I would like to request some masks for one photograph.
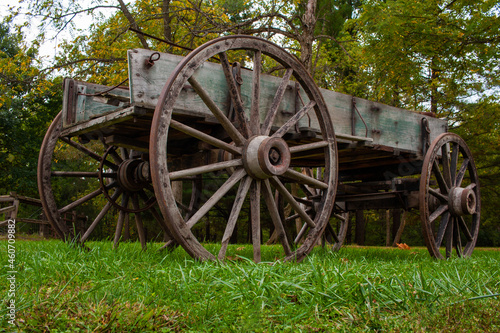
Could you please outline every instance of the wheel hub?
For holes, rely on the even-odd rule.
[[[117,176],[118,185],[127,191],[132,192],[136,192],[144,188],[148,184],[149,180],[149,163],[136,159],[127,159],[120,164],[118,169]]]
[[[453,215],[458,216],[471,215],[476,212],[476,196],[473,189],[467,188],[455,187],[450,190],[449,197],[449,203],[450,211]]]
[[[250,139],[244,147],[243,158],[244,167],[249,175],[256,179],[266,179],[270,177],[284,174],[290,165],[291,155],[288,146],[284,140],[280,138],[276,138],[265,136],[257,136]]]

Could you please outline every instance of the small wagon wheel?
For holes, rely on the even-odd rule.
[[[165,222],[154,206],[155,202],[154,192],[149,177],[149,165],[142,157],[125,148],[109,147],[105,143],[94,140],[83,143],[61,135],[63,114],[59,113],[50,126],[43,141],[39,156],[37,177],[41,202],[48,221],[60,237],[67,240],[76,237],[79,232],[80,242],[84,243],[95,229],[103,220],[107,214],[111,214],[113,206],[118,209],[118,216],[115,228],[114,246],[116,247],[121,237],[124,222],[130,215],[134,213],[138,236],[144,249],[147,246],[142,218],[142,212],[149,211],[162,227],[163,231],[168,232]],[[91,218],[91,224],[82,230],[71,230],[64,218],[65,214],[81,208],[92,203],[99,208]],[[72,156],[78,163],[71,165],[68,160],[64,160],[64,156]],[[54,153],[63,149],[65,153]]]
[[[237,222],[245,220],[244,214],[248,212],[248,222],[251,226],[254,261],[261,261],[261,222],[262,211],[271,219],[275,229],[279,230],[280,239],[286,260],[302,260],[313,248],[328,222],[334,202],[337,179],[337,153],[334,132],[326,105],[320,92],[311,77],[297,59],[273,43],[256,37],[240,36],[227,36],[212,41],[201,46],[192,52],[177,66],[161,93],[153,119],[150,139],[151,171],[153,184],[160,208],[175,238],[191,256],[203,260],[225,259],[230,236],[234,233]],[[228,152],[233,158],[220,162],[209,163],[200,167],[169,168],[167,164],[167,151],[168,137],[171,132],[182,133],[198,140],[205,145],[210,145]],[[224,184],[209,197],[190,218],[186,219],[176,204],[171,185],[172,180],[216,171],[218,176],[225,179]],[[219,250],[213,253],[197,239],[191,229],[197,224],[230,193],[234,196]],[[182,102],[181,92],[188,83],[217,120],[221,129],[217,135],[197,129],[196,124],[176,115],[175,105]],[[197,80],[197,72],[205,61],[217,55],[221,62],[220,73],[213,73],[214,78],[221,74],[225,79],[228,93],[235,111],[236,121],[232,121],[207,92],[211,87],[203,84]],[[276,189],[307,223],[307,230],[303,242],[296,246],[287,237],[273,194]],[[321,197],[314,220],[302,209],[285,185],[286,179],[292,179],[302,184],[321,189]],[[253,70],[249,103],[245,104],[228,60],[235,51],[253,58],[249,65]],[[306,143],[297,141],[290,145],[283,139],[288,132],[295,127],[303,116],[313,114],[318,120],[320,132],[314,140]],[[267,60],[282,66],[284,74],[279,80],[271,103],[262,105],[261,73]],[[280,106],[293,77],[299,85],[305,100],[304,105],[284,122]],[[319,165],[325,169],[321,181],[301,173],[294,169],[301,166],[299,157],[319,150],[321,155]],[[241,210],[246,202],[248,207]]]
[[[454,246],[458,257],[471,255],[475,245],[478,235],[480,220],[480,193],[478,176],[472,155],[464,140],[454,133],[444,133],[435,139],[429,148],[424,160],[420,184],[419,195],[421,222],[425,241],[431,256],[440,259],[444,258],[439,249],[444,243],[446,259],[450,257]]]

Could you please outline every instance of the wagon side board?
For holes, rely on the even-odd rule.
[[[406,151],[421,155],[423,147],[422,128],[422,119],[426,118],[430,131],[430,141],[447,130],[447,121],[426,115],[402,109],[328,90],[322,89],[323,96],[329,109],[337,138],[355,141],[365,141],[367,145],[376,146],[380,145],[389,147],[397,151]],[[168,77],[183,58],[172,54],[159,53],[159,59],[151,66],[147,64],[154,51],[137,49],[129,51],[129,75],[131,91],[131,102],[135,105],[147,108],[155,108],[161,91],[165,84]],[[218,63],[208,63],[203,64],[196,74],[196,78],[205,88],[212,99],[224,110],[229,109],[229,99],[226,81]],[[179,103],[175,107],[174,113],[190,115],[201,117],[211,117],[211,113],[199,97],[190,87],[186,85]],[[265,116],[267,110],[262,106],[270,105],[281,79],[268,75],[261,75],[261,90],[260,111],[262,120]],[[288,87],[280,109],[280,115],[283,121],[298,108],[297,103],[307,103],[307,98],[303,92],[299,92],[302,100],[297,98],[297,91],[292,81]],[[242,98],[247,110],[250,110],[252,71],[243,68],[241,75],[244,81],[241,87]],[[299,124],[299,128],[307,128],[319,131],[318,122],[314,114],[309,118],[303,118]]]
[[[143,150],[147,150],[150,119],[161,91],[183,57],[149,50],[136,49],[128,51],[129,89],[121,87],[110,90],[109,87],[67,79],[64,84],[63,119],[64,135],[79,135],[109,127],[106,131],[106,136],[140,138]],[[422,160],[426,142],[430,142],[440,134],[447,131],[447,124],[445,120],[328,90],[322,89],[323,96],[328,107],[338,141],[347,144],[352,143],[395,155],[406,153],[410,154]],[[229,112],[230,104],[226,80],[218,63],[204,62],[195,74],[195,78],[205,89],[214,102],[225,112]],[[210,111],[197,94],[190,86],[185,86],[173,110],[174,116],[191,117],[195,120],[209,124],[217,122]],[[292,80],[287,89],[276,120],[277,125],[281,124],[305,104],[309,101],[304,92],[298,90]],[[259,102],[261,119],[265,118],[267,111],[264,106],[270,105],[281,79],[270,75],[261,75],[261,98]],[[249,69],[242,69],[242,79],[241,94],[246,109],[250,110],[252,73]],[[304,131],[319,133],[319,125],[316,116],[312,114],[301,119],[298,126],[292,130],[298,132]],[[428,125],[429,135],[425,134]],[[134,125],[139,129],[134,132]]]

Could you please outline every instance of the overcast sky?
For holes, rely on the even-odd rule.
[[[64,39],[72,39],[68,31],[62,32],[55,38],[55,31],[52,35],[53,39],[47,39],[40,49],[40,54],[46,58],[45,61],[49,61],[56,54],[57,50],[57,45]],[[9,7],[16,7],[20,5],[18,0],[0,0],[0,12],[1,20],[9,14]],[[85,29],[89,27],[92,22],[89,16],[82,14],[81,16],[76,18],[75,21],[79,29]],[[31,41],[35,39],[38,34],[38,30],[35,22],[30,29],[24,29],[25,37],[27,41]],[[17,23],[21,23],[24,18],[20,17]],[[90,0],[81,0],[84,3]]]

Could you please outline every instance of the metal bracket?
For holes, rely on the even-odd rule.
[[[422,134],[421,138],[422,142],[422,152],[423,156],[425,156],[427,151],[430,146],[430,135],[431,131],[429,125],[428,119],[424,116],[421,120],[421,128]]]
[[[355,129],[355,119],[356,121],[355,114],[357,113],[359,117],[363,123],[365,127],[365,137],[368,137],[368,127],[364,119],[359,111],[356,106],[356,102],[354,97],[352,97],[352,101],[351,120],[351,134],[354,136],[356,136]]]

